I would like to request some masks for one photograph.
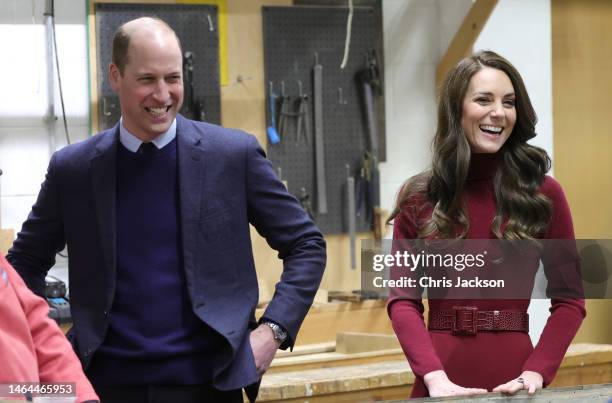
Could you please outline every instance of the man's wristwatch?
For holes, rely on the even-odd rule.
[[[286,331],[279,325],[275,323],[267,321],[264,321],[260,323],[271,328],[273,332],[275,340],[282,344],[287,338],[288,335]]]

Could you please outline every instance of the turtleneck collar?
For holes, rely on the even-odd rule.
[[[494,176],[497,168],[499,153],[472,153],[470,163],[467,179],[468,181],[492,179]]]

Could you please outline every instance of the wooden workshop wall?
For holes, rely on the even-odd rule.
[[[554,174],[564,187],[572,212],[577,239],[611,239],[612,233],[612,130],[610,126],[612,82],[612,47],[608,46],[612,38],[612,2],[608,0],[551,0],[552,24],[554,151]],[[589,300],[587,304],[587,318],[575,341],[605,343],[612,343],[612,327],[610,323],[611,300]]]
[[[221,100],[222,125],[244,130],[255,135],[265,149],[267,143],[266,134],[265,109],[266,105],[264,79],[263,40],[261,6],[291,6],[293,0],[158,0],[90,0],[89,34],[90,38],[90,57],[93,67],[90,77],[95,78],[97,68],[107,68],[95,65],[95,34],[93,12],[95,3],[131,3],[135,2],[154,3],[201,3],[216,4],[224,8],[227,28],[226,43],[220,45],[228,60],[221,60],[221,66],[227,69],[222,75]],[[349,291],[360,288],[360,270],[350,270],[349,242],[348,237],[343,235],[326,236],[328,251],[328,259],[326,271],[321,287],[328,290]],[[265,300],[271,297],[282,270],[282,262],[277,257],[277,253],[251,228],[254,256],[260,284],[260,299]],[[95,81],[92,81],[91,92],[92,131],[97,132],[97,94]],[[358,239],[372,238],[369,234],[358,234]],[[357,252],[357,268],[360,261]],[[359,252],[359,241],[356,248]]]

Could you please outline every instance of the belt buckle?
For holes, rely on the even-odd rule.
[[[454,319],[452,331],[452,335],[462,335],[475,336],[477,332],[477,314],[478,308],[470,306],[453,306],[454,315]]]

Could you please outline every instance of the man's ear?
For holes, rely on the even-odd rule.
[[[118,89],[120,76],[120,72],[118,68],[114,63],[110,63],[109,66],[109,78],[111,86],[114,91],[117,91]]]

